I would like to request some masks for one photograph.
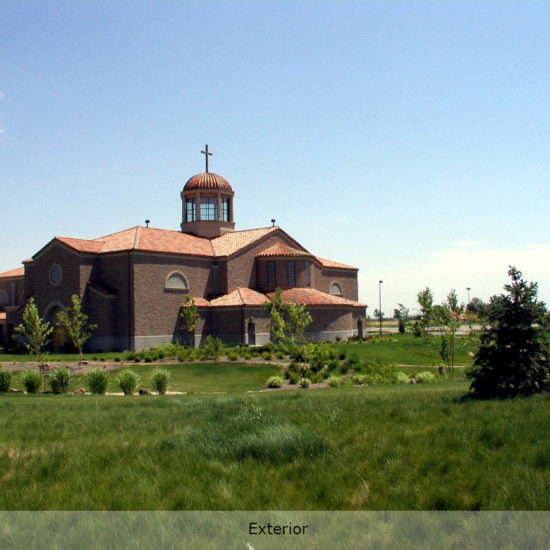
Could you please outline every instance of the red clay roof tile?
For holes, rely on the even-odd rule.
[[[312,288],[290,288],[282,291],[282,299],[286,302],[310,306],[348,306],[365,308],[365,305],[351,300],[325,293]],[[271,292],[266,295],[271,299],[275,293]]]
[[[306,251],[297,249],[289,246],[284,243],[277,243],[269,247],[256,254],[257,257],[272,257],[281,256],[285,257],[292,256],[299,256],[314,257]]]
[[[24,268],[20,267],[0,274],[0,278],[19,277],[24,276]]]

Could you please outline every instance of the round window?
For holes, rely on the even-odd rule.
[[[62,278],[62,269],[60,265],[56,264],[54,264],[50,269],[49,278],[50,276],[50,281],[53,285],[57,285],[61,282]]]

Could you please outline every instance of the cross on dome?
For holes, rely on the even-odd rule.
[[[205,155],[206,165],[206,173],[210,172],[209,171],[208,166],[208,158],[209,156],[213,156],[213,153],[209,152],[208,149],[208,144],[205,145],[205,150],[200,152]]]

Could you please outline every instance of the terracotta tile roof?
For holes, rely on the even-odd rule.
[[[2,273],[0,273],[0,278],[16,277],[20,277],[24,276],[24,269],[25,268],[21,267]]]
[[[280,229],[276,227],[270,227],[230,232],[226,233],[218,237],[211,240],[212,245],[215,256],[229,256],[269,234]]]
[[[194,297],[195,305],[198,307],[210,307],[211,304],[210,303],[207,299],[200,297]],[[185,302],[184,304],[181,305],[185,305]]]
[[[264,294],[248,288],[241,288],[236,289],[229,293],[220,297],[210,301],[210,305],[213,307],[232,307],[245,305],[248,306],[260,306],[267,302],[267,298]]]
[[[312,288],[290,288],[282,291],[282,299],[286,302],[306,305],[307,306],[329,306],[366,307],[365,305],[351,300],[325,293]],[[275,293],[274,292],[266,294],[270,299]]]
[[[101,252],[102,243],[92,240],[79,239],[64,237],[56,237],[55,239],[70,247],[71,248],[80,252],[91,253],[97,253]]]
[[[209,172],[197,174],[189,179],[185,185],[183,190],[186,191],[197,189],[222,190],[232,192],[231,186],[225,178],[217,174]]]
[[[282,256],[286,257],[291,256],[301,256],[312,257],[312,255],[306,251],[297,249],[289,246],[283,243],[277,243],[263,250],[256,255],[256,257],[271,257]]]
[[[317,257],[314,258],[324,267],[343,269],[355,270],[359,269],[356,267],[326,259],[317,256]]]

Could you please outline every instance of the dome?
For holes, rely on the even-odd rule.
[[[221,176],[210,172],[205,172],[193,176],[188,180],[184,187],[183,191],[188,191],[197,189],[212,190],[219,190],[232,192],[231,186],[227,180]]]

